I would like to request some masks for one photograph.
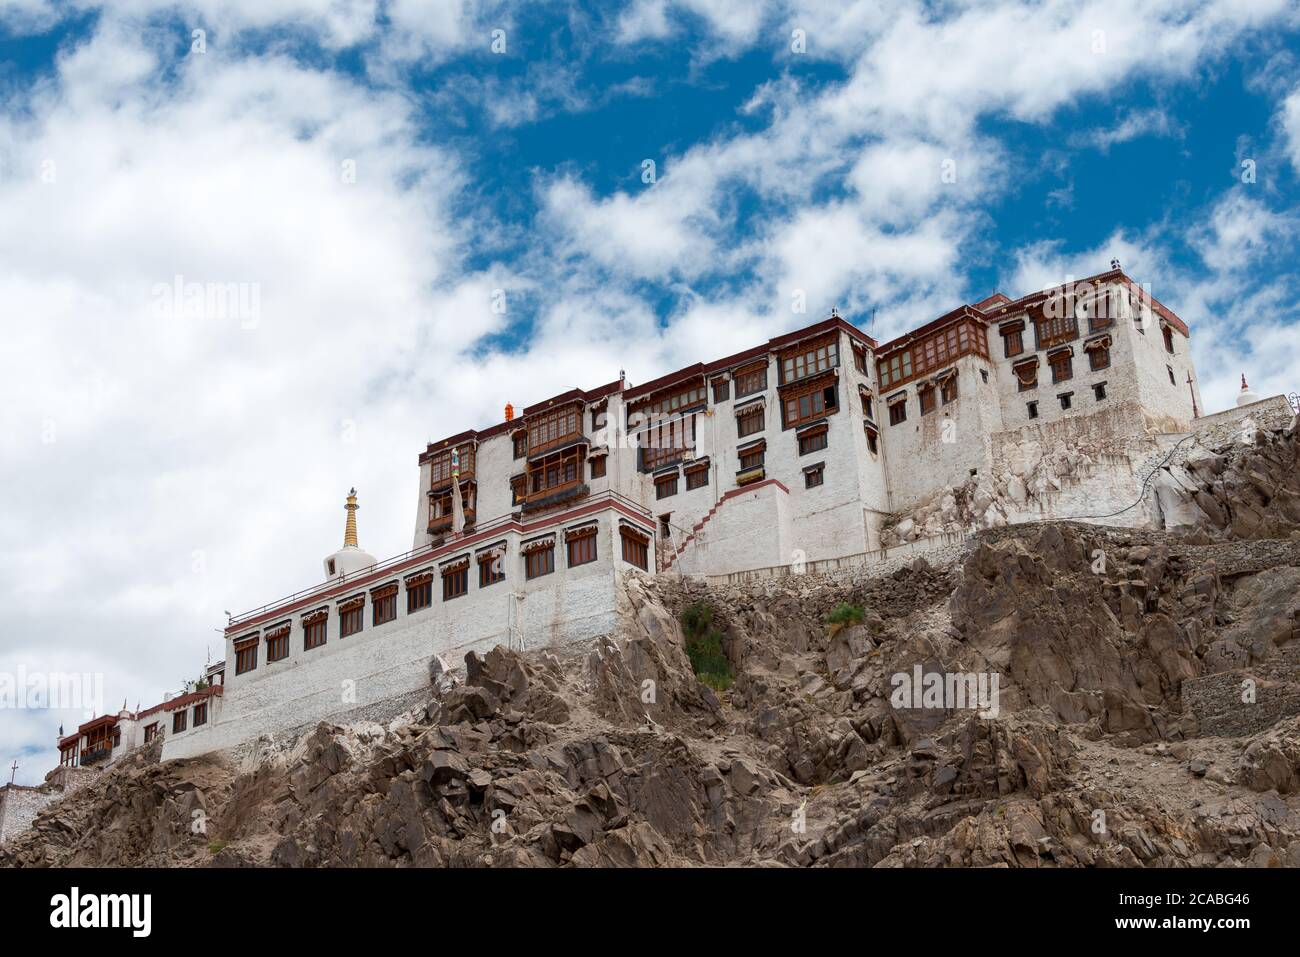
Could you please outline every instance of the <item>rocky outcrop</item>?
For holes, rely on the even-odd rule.
[[[38,815],[30,832],[0,848],[4,865],[333,866],[627,866],[768,864],[788,866],[1300,866],[1300,542],[1284,502],[1292,435],[1272,437],[1207,469],[1223,484],[1225,524],[1182,531],[1126,530],[1065,523],[987,529],[961,559],[942,567],[923,559],[880,577],[803,576],[716,585],[672,577],[629,576],[624,585],[618,632],[577,647],[468,655],[456,673],[432,672],[427,705],[385,724],[322,725],[292,741],[264,741],[237,760],[212,757],[160,763],[156,748],[130,757]],[[735,680],[718,694],[694,679],[679,620],[689,605],[709,603]],[[1229,474],[1252,475],[1257,521],[1243,526]]]

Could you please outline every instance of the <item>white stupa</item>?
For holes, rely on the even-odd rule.
[[[1258,401],[1258,396],[1249,389],[1244,372],[1241,377],[1241,389],[1235,403],[1239,407],[1247,405]]]
[[[324,559],[324,567],[327,579],[337,579],[354,574],[376,564],[377,560],[374,556],[359,547],[357,534],[356,511],[359,507],[357,503],[356,490],[351,488],[345,508],[347,512],[344,546]]]

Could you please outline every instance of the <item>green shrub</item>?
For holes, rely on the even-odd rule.
[[[860,605],[842,602],[833,609],[826,619],[829,624],[847,625],[861,623],[865,617],[865,609]]]
[[[219,840],[215,840],[209,843],[209,852],[215,855],[220,852],[226,846],[226,842]]]
[[[686,640],[685,649],[696,677],[705,685],[717,691],[725,690],[732,684],[734,677],[728,660],[722,648],[722,634],[713,624],[714,613],[712,607],[703,603],[695,603],[683,611],[681,620]]]

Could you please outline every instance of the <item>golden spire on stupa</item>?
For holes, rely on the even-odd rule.
[[[357,503],[356,491],[353,487],[348,495],[346,504],[347,516],[345,531],[344,547],[358,547],[358,540],[356,518],[356,511],[359,507]]]

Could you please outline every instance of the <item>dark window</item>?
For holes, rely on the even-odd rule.
[[[432,602],[432,581],[430,577],[416,584],[407,586],[408,606],[408,614],[430,607]]]
[[[310,622],[304,623],[304,649],[308,650],[325,645],[327,637],[327,618],[323,616]]]
[[[1060,405],[1063,410],[1071,408],[1072,402],[1072,393],[1058,394]]]
[[[172,730],[173,734],[185,731],[187,727],[187,712],[184,710],[179,710],[173,714],[173,725]]]
[[[289,633],[287,629],[282,633],[267,639],[267,650],[266,661],[271,662],[279,661],[288,657],[289,649]]]
[[[479,567],[479,587],[483,588],[505,580],[504,554],[481,555],[478,559]]]
[[[905,422],[907,417],[906,406],[906,401],[898,401],[889,405],[889,417],[891,426]]]
[[[1177,385],[1176,379],[1173,371],[1171,366],[1167,366],[1167,370],[1170,382],[1174,385]]]
[[[954,374],[944,381],[941,387],[941,396],[943,404],[948,404],[954,401],[958,398],[958,389],[957,378]]]
[[[687,472],[685,482],[686,490],[691,490],[702,487],[707,485],[709,472],[708,467],[697,468]]]
[[[567,545],[567,559],[569,567],[581,565],[593,562],[597,559],[597,535],[593,532],[568,540]]]
[[[1168,353],[1173,354],[1175,350],[1174,349],[1173,332],[1171,327],[1166,326],[1162,329],[1165,347]]]
[[[443,571],[442,575],[443,589],[443,600],[447,601],[465,595],[468,589],[468,565],[464,564],[455,570]]]
[[[1021,329],[1016,331],[1004,334],[1004,353],[1007,358],[1013,357],[1023,352],[1023,333]]]
[[[621,528],[622,548],[622,559],[626,562],[644,570],[648,570],[648,540]]]
[[[194,714],[193,719],[193,726],[197,727],[206,723],[207,717],[207,702],[195,703],[193,710]]]
[[[1038,401],[1029,401],[1027,405],[1028,418],[1035,419],[1038,417]]]
[[[527,432],[520,432],[513,437],[513,455],[514,459],[524,458],[527,453]]]
[[[553,543],[545,547],[536,549],[525,554],[525,570],[526,578],[530,580],[554,572],[554,551]]]
[[[864,375],[868,374],[866,355],[866,349],[855,345],[853,347],[855,366],[859,372]]]
[[[719,378],[712,381],[713,401],[716,403],[728,401],[730,393],[730,382],[726,379]]]
[[[763,406],[759,405],[749,409],[745,410],[737,416],[737,431],[738,437],[745,437],[763,431],[765,427],[765,414]]]
[[[364,607],[363,603],[358,603],[355,607],[340,613],[340,631],[341,637],[347,637],[360,632],[364,626],[363,619]]]
[[[820,465],[804,471],[805,480],[805,488],[811,488],[821,486],[824,480],[824,466]]]
[[[983,383],[988,383],[988,369],[980,369],[981,378]]]
[[[1106,399],[1106,382],[1093,384],[1093,388],[1095,399],[1099,401]]]
[[[935,391],[933,386],[924,386],[918,389],[920,413],[924,415],[933,411],[936,407],[935,396]]]
[[[740,453],[739,458],[741,471],[747,471],[762,467],[765,460],[765,448],[761,447],[750,451]]]
[[[242,674],[255,669],[257,665],[257,643],[252,643],[247,647],[236,651],[236,674]]]
[[[1028,391],[1037,388],[1037,377],[1038,369],[1036,364],[1031,365],[1027,364],[1023,366],[1014,368],[1012,373],[1016,376],[1018,385],[1018,391]]]
[[[1037,344],[1039,349],[1047,348],[1060,342],[1071,340],[1076,338],[1078,334],[1078,327],[1077,318],[1072,315],[1050,318],[1036,323]]]
[[[874,419],[874,407],[873,398],[868,395],[863,395],[862,397],[864,417]]]
[[[678,490],[678,476],[674,474],[666,478],[657,479],[655,483],[656,491],[656,498],[661,499],[669,497],[676,494]]]
[[[828,430],[822,429],[814,434],[808,435],[800,436],[798,442],[800,456],[827,448],[828,442]]]
[[[1091,371],[1098,371],[1109,367],[1110,363],[1110,352],[1109,347],[1094,347],[1088,351],[1090,366]]]
[[[393,586],[390,592],[381,597],[372,597],[372,614],[373,624],[377,626],[391,621],[396,618],[396,586]]]
[[[606,475],[606,456],[602,455],[590,459],[590,474],[593,479],[602,477]]]
[[[878,436],[874,429],[868,427],[865,431],[867,443],[870,453],[874,454],[878,454]]]
[[[527,476],[517,476],[511,479],[511,491],[512,495],[511,502],[512,506],[521,504],[524,500],[526,494],[527,484]]]
[[[1071,379],[1073,374],[1072,369],[1072,356],[1068,353],[1063,352],[1049,357],[1049,362],[1052,370],[1053,382],[1057,383]]]

